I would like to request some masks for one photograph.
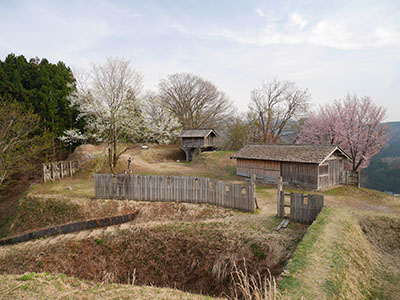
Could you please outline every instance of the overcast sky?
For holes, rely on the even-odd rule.
[[[126,1],[20,1],[0,1],[0,57],[3,61],[8,53],[22,54],[28,59],[36,56],[49,59],[53,64],[60,60],[72,67],[88,68],[91,62],[100,62],[107,56],[124,57],[130,59],[133,67],[143,73],[147,89],[156,90],[159,80],[170,74],[180,72],[191,72],[211,81],[227,94],[240,111],[246,111],[250,98],[250,91],[266,80],[276,77],[294,81],[300,88],[308,88],[312,95],[313,107],[344,97],[348,93],[371,96],[375,103],[385,106],[388,111],[387,121],[400,121],[400,0],[320,1],[305,0],[299,1],[233,1],[216,0]]]

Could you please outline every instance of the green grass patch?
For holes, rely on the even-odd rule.
[[[41,228],[57,224],[63,224],[75,220],[84,218],[80,211],[80,206],[66,199],[41,198],[31,197],[28,196],[17,201],[15,211],[12,215],[9,215],[6,222],[1,229],[2,236],[8,236],[37,228]]]
[[[16,280],[21,281],[28,281],[33,279],[33,273],[27,273],[25,274],[20,277],[16,278]]]
[[[94,239],[94,241],[97,245],[101,245],[101,244],[105,243],[105,240],[101,239],[96,239],[98,238]]]
[[[261,246],[256,243],[252,243],[250,246],[250,248],[252,252],[257,258],[261,260],[261,259],[265,259],[266,257],[265,253]]]
[[[274,195],[273,194],[274,191],[267,187],[256,185],[256,194],[258,194],[262,196],[260,197],[266,198],[270,198]],[[276,192],[275,193],[276,195]]]
[[[329,208],[324,208],[319,215],[316,220],[308,229],[302,240],[294,253],[292,259],[288,263],[286,268],[290,275],[283,278],[279,285],[282,290],[294,290],[298,288],[301,284],[293,275],[300,272],[305,269],[306,269],[309,263],[309,254],[312,252],[315,245],[323,231],[327,223],[327,219],[330,217],[331,211]]]

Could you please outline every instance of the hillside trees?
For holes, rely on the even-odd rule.
[[[4,187],[6,182],[14,175],[21,172],[26,171],[31,167],[38,158],[42,151],[46,149],[50,146],[49,139],[50,136],[40,134],[40,119],[38,115],[33,114],[32,110],[26,110],[22,104],[15,101],[3,101],[0,97],[0,190]]]
[[[164,106],[178,119],[183,128],[187,129],[204,128],[217,128],[221,126],[226,118],[230,116],[234,111],[228,97],[212,83],[196,75],[188,73],[180,73],[170,75],[159,83],[159,93]]]
[[[61,145],[57,142],[56,137],[62,134],[65,130],[73,128],[82,129],[84,122],[76,119],[79,113],[76,107],[70,105],[68,96],[75,90],[75,80],[70,69],[64,63],[60,62],[53,64],[46,59],[41,59],[37,58],[27,61],[24,56],[16,56],[13,54],[9,54],[4,61],[0,61],[0,96],[4,99],[1,101],[12,101],[16,100],[28,109],[32,109],[34,113],[40,116],[39,129],[41,133],[45,132],[54,134],[53,143],[53,154],[56,154],[57,150]]]
[[[310,95],[307,89],[301,89],[296,86],[294,82],[283,80],[273,79],[273,81],[265,82],[259,87],[254,89],[251,93],[251,100],[249,106],[249,110],[252,118],[257,129],[258,141],[265,143],[277,143],[282,136],[286,133],[285,129],[287,129],[289,125],[293,126],[293,124],[303,117],[308,108]]]
[[[367,166],[370,159],[381,150],[389,139],[385,125],[381,123],[385,119],[386,111],[382,106],[376,106],[369,97],[365,96],[360,98],[355,95],[347,95],[345,99],[337,100],[333,103],[320,107],[319,111],[314,114],[311,114],[303,126],[298,136],[297,143],[309,143],[322,144],[327,143],[340,145],[349,154],[352,159],[352,171],[359,171]]]
[[[142,121],[141,112],[139,108],[139,97],[142,91],[143,85],[143,79],[142,75],[131,67],[129,61],[121,58],[114,58],[110,57],[102,64],[92,64],[92,68],[87,82],[80,83],[78,91],[71,99],[72,104],[77,106],[81,112],[80,117],[85,119],[86,125],[86,133],[89,137],[98,141],[104,141],[108,143],[109,165],[113,174],[118,160],[124,150],[118,150],[118,143],[127,139],[132,140],[143,131],[140,125]]]
[[[248,118],[248,115],[244,114],[236,115],[231,117],[226,121],[226,125],[224,129],[219,131],[220,135],[220,145],[219,145],[222,149],[233,150],[237,151],[249,143],[254,141],[255,126],[251,119]]]

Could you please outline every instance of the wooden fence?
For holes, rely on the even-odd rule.
[[[49,163],[45,164],[42,164],[42,174],[43,182],[49,181],[49,180],[53,181],[57,179],[61,179],[68,176],[73,176],[74,173],[78,170],[80,166],[79,161],[60,161],[58,162]]]
[[[285,193],[282,189],[282,180],[278,184],[277,207],[277,213],[279,217],[284,218],[285,216],[285,207],[290,207],[290,212],[289,217],[292,221],[305,224],[311,224],[316,218],[321,211],[324,205],[324,199],[323,195],[318,195],[310,194],[306,195],[299,193]],[[290,196],[290,204],[285,204],[285,196]]]
[[[95,174],[95,197],[107,199],[126,199],[146,201],[166,201],[196,203],[204,203],[229,208],[233,208],[244,211],[254,212],[255,208],[255,182],[253,178],[250,185],[233,184],[205,178],[170,176],[144,176],[119,174],[114,176],[111,174]]]
[[[360,172],[356,172],[347,170],[344,170],[341,175],[340,180],[340,184],[358,186],[359,189],[360,187],[361,180],[360,176]]]

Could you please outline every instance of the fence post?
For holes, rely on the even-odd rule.
[[[54,164],[52,163],[50,165],[51,167],[50,178],[53,182],[54,180]]]
[[[361,172],[357,172],[357,185],[360,190],[361,184],[361,175],[360,177]]]
[[[282,190],[282,183],[283,181],[282,176],[280,176],[277,187],[277,214],[279,217],[283,217],[284,215],[284,203],[282,207],[282,198],[281,194]],[[284,197],[283,196],[283,201],[284,201]]]
[[[63,162],[59,162],[60,166],[60,178],[61,180],[64,176],[63,171],[64,173],[63,166]]]
[[[259,208],[258,205],[256,197],[256,190],[255,186],[256,176],[254,173],[251,177],[251,187],[252,197],[251,202],[252,202],[250,207],[250,211],[254,212],[254,207],[255,205],[257,209]]]
[[[43,163],[42,166],[43,181],[45,184],[46,180],[46,164]]]

